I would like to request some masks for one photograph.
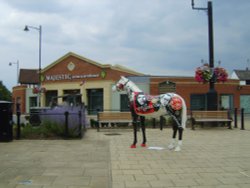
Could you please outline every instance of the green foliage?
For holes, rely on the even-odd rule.
[[[64,136],[64,130],[63,126],[61,126],[54,122],[48,121],[47,121],[43,123],[44,124],[40,126],[41,128],[41,132],[45,137],[49,137],[54,135],[55,136],[60,136],[60,137]]]
[[[50,121],[45,121],[47,122],[43,122],[43,124],[39,126],[26,125],[25,127],[22,127],[21,134],[21,138],[28,139],[60,139],[65,137],[65,130],[63,125],[58,125],[57,123]],[[75,138],[77,137],[75,129],[69,129],[68,138]]]
[[[11,92],[3,85],[2,81],[0,81],[0,100],[11,101]]]

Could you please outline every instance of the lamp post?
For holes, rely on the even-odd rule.
[[[17,66],[17,83],[18,85],[19,73],[19,61],[17,59],[17,62],[9,62],[9,66],[13,66],[11,65],[16,64]]]
[[[28,33],[29,29],[34,29],[38,31],[39,31],[39,82],[38,86],[39,90],[38,97],[39,98],[38,101],[38,107],[40,107],[41,106],[40,95],[41,79],[41,47],[42,31],[42,27],[40,24],[39,27],[30,26],[26,25],[24,29],[24,31],[27,31]]]
[[[207,6],[206,8],[202,7],[195,7],[194,2],[194,0],[191,0],[191,3],[192,9],[197,10],[202,10],[207,11],[208,17],[208,38],[209,48],[209,66],[212,70],[214,67],[214,48],[213,31],[213,17],[212,2],[210,1],[207,2]],[[209,83],[209,90],[207,94],[207,110],[217,110],[217,105],[218,107],[217,100],[217,93],[215,89],[215,80],[213,79],[211,79]]]

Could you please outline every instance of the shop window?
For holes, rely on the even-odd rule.
[[[63,102],[67,103],[65,104],[74,105],[72,106],[78,105],[82,103],[81,98],[80,90],[78,89],[74,89],[72,90],[66,90],[62,91],[64,92],[63,98]]]
[[[103,111],[103,89],[89,89],[87,90],[88,104],[87,106],[88,112],[91,116],[92,115],[96,115],[98,111]]]
[[[250,95],[240,95],[240,108],[244,108],[244,112],[248,114],[250,114]]]
[[[129,106],[129,100],[127,94],[121,94],[120,97],[120,111],[130,111]]]
[[[46,106],[52,106],[56,105],[58,101],[57,100],[56,98],[58,94],[57,91],[58,90],[48,90],[50,91],[46,91]]]
[[[34,107],[38,106],[37,103],[37,97],[29,97],[29,107]]]
[[[221,96],[220,94],[220,109],[225,110],[233,110],[234,106],[233,108],[233,95],[226,94],[222,94]]]
[[[190,99],[191,103],[190,106],[191,110],[205,110],[206,108],[206,95],[204,94],[191,94],[191,101]]]

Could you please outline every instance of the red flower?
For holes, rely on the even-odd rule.
[[[214,70],[214,73],[216,77],[216,81],[219,82],[223,82],[227,81],[228,77],[228,74],[225,69],[220,67],[216,67]]]
[[[228,75],[227,71],[223,68],[221,67],[211,68],[207,65],[209,64],[203,64],[205,65],[196,68],[195,75],[195,79],[196,81],[205,83],[211,81],[212,78],[214,82],[224,82],[228,80]]]

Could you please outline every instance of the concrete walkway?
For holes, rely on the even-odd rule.
[[[6,143],[0,143],[0,188],[21,188],[25,187],[32,188],[167,188],[175,187],[188,188],[208,188],[212,187],[223,188],[250,188],[250,125],[246,123],[246,130],[235,129],[231,130],[221,127],[197,129],[193,131],[187,128],[184,133],[183,149],[179,152],[170,151],[166,148],[171,138],[172,130],[168,128],[161,131],[158,129],[147,129],[148,147],[153,147],[152,149],[138,147],[135,149],[128,148],[132,141],[132,130],[126,129],[119,129],[101,130],[101,132],[96,132],[96,130],[89,129],[82,140],[23,140]],[[141,140],[141,134],[139,131],[138,135],[139,143]],[[163,150],[158,150],[154,147],[160,147]]]
[[[89,130],[85,136],[85,138],[81,140],[23,140],[6,143],[0,143],[0,188],[21,188],[25,187],[32,188],[91,188],[110,188],[111,186],[110,154],[109,147],[109,140],[99,140],[97,133],[93,130]]]

